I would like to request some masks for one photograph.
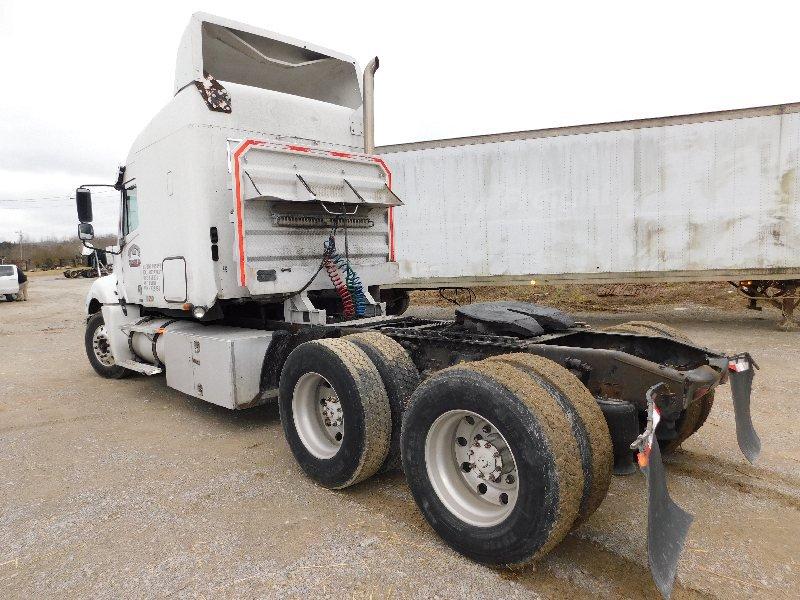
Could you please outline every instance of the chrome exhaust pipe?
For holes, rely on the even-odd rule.
[[[374,127],[374,75],[379,67],[379,60],[376,55],[367,65],[364,71],[363,82],[363,126],[364,148],[366,154],[373,154],[375,150]]]

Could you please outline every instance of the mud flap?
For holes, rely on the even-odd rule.
[[[678,561],[683,550],[686,536],[693,521],[693,516],[682,509],[671,498],[667,488],[664,468],[658,443],[654,436],[647,463],[643,470],[647,476],[648,494],[648,560],[653,580],[664,598],[670,597],[676,575]]]
[[[750,463],[753,463],[760,453],[761,447],[760,439],[755,430],[752,421],[750,407],[752,384],[754,377],[754,370],[759,368],[748,352],[729,358],[729,376],[735,417],[737,440],[741,451]]]
[[[682,509],[672,500],[667,489],[665,472],[655,431],[661,416],[654,402],[654,393],[665,384],[659,383],[647,391],[648,409],[648,422],[645,430],[631,447],[639,449],[638,459],[640,468],[646,474],[648,490],[648,562],[655,585],[665,599],[669,599],[673,588],[677,570],[677,566],[693,516]]]

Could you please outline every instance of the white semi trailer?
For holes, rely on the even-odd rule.
[[[663,281],[730,281],[749,298],[751,307],[767,301],[783,311],[784,326],[797,326],[792,314],[800,298],[800,103],[720,112],[411,143],[377,148],[392,170],[395,191],[409,202],[395,219],[400,280],[397,288],[409,289],[524,284],[534,281],[552,283],[609,283]]]
[[[611,474],[635,471],[635,448],[648,480],[649,558],[655,581],[666,596],[673,585],[676,564],[691,518],[668,499],[659,455],[674,449],[701,427],[713,406],[715,386],[731,382],[739,446],[751,461],[761,448],[748,414],[754,363],[747,354],[731,356],[699,346],[667,326],[639,321],[604,331],[593,329],[557,310],[512,301],[460,307],[453,322],[386,315],[380,288],[399,283],[395,220],[404,208],[394,192],[391,168],[374,152],[372,87],[377,58],[360,75],[354,60],[342,54],[226,19],[198,13],[192,17],[179,49],[173,98],[141,133],[111,186],[120,192],[119,244],[106,250],[113,258],[113,274],[96,280],[87,297],[85,347],[96,373],[111,380],[137,373],[151,376],[165,373],[166,385],[203,400],[237,410],[277,399],[286,440],[303,472],[320,484],[337,490],[365,480],[378,471],[402,466],[417,504],[434,530],[459,552],[486,564],[513,564],[539,558],[593,513],[606,495]],[[80,236],[88,247],[92,237],[91,186],[76,191]]]

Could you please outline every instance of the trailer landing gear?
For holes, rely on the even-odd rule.
[[[781,310],[782,318],[778,325],[780,329],[791,330],[800,329],[800,323],[794,313],[800,303],[800,280],[761,280],[757,281],[749,281],[729,282],[749,299],[748,308],[755,310],[761,310],[762,308],[759,303],[767,303]]]

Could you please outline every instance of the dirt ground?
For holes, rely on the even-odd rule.
[[[166,388],[162,377],[107,381],[95,375],[84,356],[82,306],[90,282],[48,274],[31,277],[30,302],[0,304],[0,598],[62,597],[355,598],[473,598],[658,597],[647,570],[644,478],[639,475],[613,479],[608,497],[596,513],[540,563],[518,570],[494,570],[471,563],[446,547],[420,517],[401,474],[380,476],[341,493],[321,489],[305,478],[290,456],[274,406],[233,413]],[[659,320],[679,327],[709,346],[731,351],[750,350],[761,366],[754,388],[753,418],[764,442],[758,466],[750,466],[738,452],[728,388],[721,388],[707,425],[667,463],[669,485],[676,502],[695,515],[673,598],[791,598],[800,590],[800,415],[796,407],[800,375],[800,334],[776,330],[776,313],[701,307],[687,304],[644,308],[627,314],[583,313],[581,319],[601,325],[633,319]],[[449,308],[416,306],[416,313],[447,315]]]

